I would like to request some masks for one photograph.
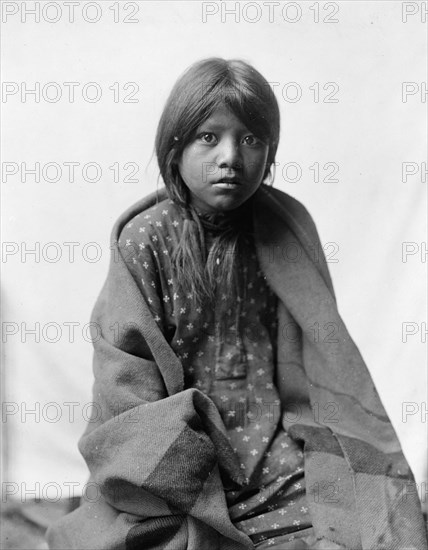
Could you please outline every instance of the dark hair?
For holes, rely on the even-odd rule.
[[[219,106],[227,106],[242,123],[255,135],[268,144],[268,155],[263,180],[271,174],[271,167],[274,162],[279,140],[280,120],[278,104],[274,94],[265,78],[249,64],[241,60],[226,60],[219,58],[210,58],[198,62],[189,67],[175,84],[168,98],[159,122],[155,143],[156,153],[161,174],[169,196],[182,210],[185,221],[179,245],[172,258],[173,266],[185,291],[189,291],[200,301],[204,298],[213,298],[216,281],[213,254],[205,255],[203,230],[198,216],[190,203],[188,189],[179,172],[178,165],[185,147],[192,141],[197,127],[207,119]],[[236,233],[225,238],[218,237],[212,245],[217,258],[221,256],[221,272],[229,285],[232,280],[239,237]]]

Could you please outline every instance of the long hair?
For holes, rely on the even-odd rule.
[[[198,302],[214,299],[216,285],[224,282],[232,290],[236,263],[239,259],[240,236],[238,231],[226,231],[215,239],[208,257],[205,249],[204,232],[198,215],[190,203],[189,191],[179,172],[178,165],[185,147],[193,140],[197,127],[211,116],[217,108],[225,106],[255,135],[268,144],[268,154],[263,180],[272,175],[271,168],[274,162],[279,140],[280,122],[279,108],[274,94],[265,78],[249,64],[241,60],[226,60],[219,58],[210,58],[198,62],[189,67],[176,83],[168,98],[158,125],[155,146],[160,172],[169,196],[182,211],[184,220],[183,231],[177,248],[172,255],[172,265],[183,291],[191,295]]]

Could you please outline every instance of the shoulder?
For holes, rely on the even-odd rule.
[[[125,241],[138,242],[142,241],[146,242],[162,228],[166,228],[169,224],[169,218],[174,207],[169,199],[166,199],[137,213],[127,220],[126,224],[122,228],[119,235],[119,244],[122,245]]]
[[[313,257],[313,250],[317,251],[316,256],[316,260],[317,266],[323,277],[334,298],[334,291],[331,278],[323,252],[319,235],[314,220],[304,205],[299,201],[286,193],[266,185],[259,187],[257,202],[261,207],[261,215],[269,220],[272,213],[278,216],[277,220],[283,221],[294,234],[306,250],[309,257]]]
[[[271,186],[263,184],[258,191],[258,200],[264,203],[267,207],[275,210],[279,213],[281,213],[287,222],[293,225],[298,225],[303,232],[316,233],[316,228],[314,220],[308,210],[300,201],[288,194]]]
[[[133,243],[156,241],[153,237],[163,233],[167,234],[176,229],[179,224],[180,215],[178,207],[167,197],[165,189],[163,187],[161,190],[142,199],[130,207],[119,217],[114,226],[111,234],[112,244],[118,244],[120,248]]]

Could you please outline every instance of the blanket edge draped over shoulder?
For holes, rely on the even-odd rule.
[[[228,442],[219,412],[208,397],[195,388],[184,389],[183,366],[160,330],[129,271],[118,243],[122,229],[134,216],[168,197],[164,188],[139,201],[121,216],[113,228],[111,242],[112,254],[108,276],[93,311],[92,321],[97,328],[94,338],[94,361],[93,416],[78,446],[90,469],[93,494],[85,494],[80,507],[50,527],[47,540],[51,549],[243,550],[253,548],[251,540],[230,522],[224,491],[243,484],[236,457]],[[263,184],[255,195],[253,215],[255,241],[259,262],[269,284],[278,297],[277,384],[282,404],[284,429],[303,446],[308,504],[316,536],[351,550],[427,550],[426,535],[414,478],[368,371],[338,312],[330,275],[313,219],[300,202],[283,192]],[[301,354],[295,355],[295,330],[300,334]]]

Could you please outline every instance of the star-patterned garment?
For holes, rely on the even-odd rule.
[[[226,492],[230,516],[235,526],[250,536],[256,547],[267,544],[274,547],[289,540],[312,533],[305,492],[303,462],[303,454],[298,444],[290,438],[281,426],[281,405],[275,383],[275,357],[277,324],[276,315],[277,298],[267,285],[264,275],[259,267],[252,237],[246,237],[247,254],[240,254],[241,266],[237,271],[239,294],[232,303],[229,290],[220,286],[216,289],[215,308],[194,307],[191,294],[182,294],[171,265],[171,256],[180,239],[184,221],[181,211],[173,201],[165,200],[135,216],[121,232],[119,246],[131,272],[169,344],[182,361],[185,377],[185,388],[195,387],[209,396],[220,411],[231,444],[238,457],[245,476],[244,489]],[[210,247],[215,237],[204,223],[206,247]]]

